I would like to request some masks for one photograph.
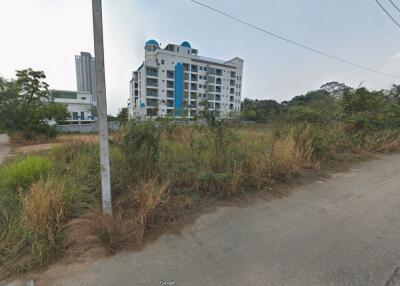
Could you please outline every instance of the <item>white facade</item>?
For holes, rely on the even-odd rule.
[[[92,94],[89,92],[78,92],[74,91],[54,90],[50,90],[50,93],[54,100],[54,102],[63,104],[66,106],[69,113],[70,114],[65,123],[76,124],[89,123],[94,122],[96,119],[94,112],[95,103],[92,99]]]
[[[81,52],[81,54],[75,56],[76,73],[77,83],[77,90],[80,92],[88,92],[92,94],[92,101],[95,102],[97,101],[96,77],[95,70],[95,57],[92,57],[90,53],[86,52]]]
[[[199,56],[198,51],[192,48],[188,42],[184,42],[180,45],[169,44],[163,50],[155,40],[148,40],[145,46],[145,61],[132,75],[132,79],[130,83],[130,97],[128,101],[128,110],[130,118],[165,117],[163,116],[194,118],[198,116],[203,104],[208,101],[209,110],[214,110],[216,115],[223,117],[228,117],[240,111],[242,91],[243,60],[237,57],[228,61],[216,60]]]

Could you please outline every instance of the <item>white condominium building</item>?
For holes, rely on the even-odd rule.
[[[130,83],[130,97],[128,101],[129,118],[163,117],[167,116],[176,117],[196,118],[206,102],[211,110],[215,111],[216,116],[228,117],[240,111],[241,99],[243,64],[243,60],[237,57],[227,61],[218,60],[199,56],[197,50],[192,48],[190,44],[185,41],[180,45],[168,44],[163,50],[156,40],[148,40],[145,45],[145,59],[143,63],[132,75],[132,79]]]

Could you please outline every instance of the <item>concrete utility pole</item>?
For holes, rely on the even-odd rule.
[[[96,76],[97,101],[98,121],[100,149],[101,176],[102,202],[103,213],[106,214],[112,215],[111,191],[110,182],[109,148],[108,139],[107,110],[106,90],[105,81],[104,55],[103,34],[102,11],[102,0],[92,0],[93,19],[94,39],[95,60]]]

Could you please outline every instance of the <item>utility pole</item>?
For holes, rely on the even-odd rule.
[[[103,213],[106,214],[112,215],[111,191],[110,180],[109,148],[108,139],[107,110],[106,90],[105,79],[104,56],[103,31],[102,14],[102,0],[92,0],[93,20],[94,42],[96,77],[97,100],[98,122],[99,138],[100,152],[101,174],[102,202]]]

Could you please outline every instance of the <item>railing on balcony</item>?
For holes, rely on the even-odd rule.
[[[174,107],[174,101],[172,100],[167,100],[167,107]]]
[[[174,82],[172,81],[167,81],[167,88],[174,88]]]
[[[191,92],[190,95],[191,99],[197,99],[197,93],[195,92]]]
[[[158,70],[153,68],[146,68],[146,76],[158,77]]]
[[[167,90],[167,97],[170,98],[174,98],[174,92],[171,90]]]
[[[158,100],[156,99],[147,99],[147,100],[146,102],[148,107],[156,107],[158,104]]]
[[[193,101],[191,101],[190,104],[190,108],[197,108],[197,102]]]
[[[147,96],[156,97],[158,97],[158,90],[152,89],[147,89]]]
[[[173,79],[174,77],[174,72],[169,70],[167,70],[167,78]]]
[[[158,80],[154,79],[146,79],[146,85],[149,86],[158,87]]]

